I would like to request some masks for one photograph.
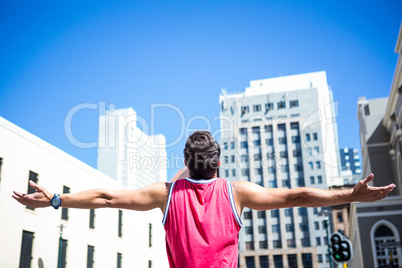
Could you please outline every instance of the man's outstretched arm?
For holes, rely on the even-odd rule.
[[[142,211],[154,209],[159,207],[163,211],[164,211],[169,188],[171,184],[160,182],[135,190],[117,190],[95,189],[77,193],[65,194],[60,194],[61,202],[61,207],[72,208],[80,208],[84,209],[103,208],[107,207],[128,209]],[[35,208],[45,207],[49,207],[53,194],[48,191],[43,187],[38,185],[32,181],[30,181],[30,186],[36,190],[33,194],[25,194],[15,191],[13,193],[13,198],[22,204]]]
[[[290,189],[264,188],[258,185],[248,182],[232,182],[233,188],[234,196],[238,211],[241,212],[244,207],[260,210],[266,210],[290,207],[317,207],[330,206],[360,201],[365,202],[371,202],[385,198],[389,192],[396,188],[394,184],[381,187],[376,187],[367,185],[375,176],[371,174],[359,182],[353,189],[347,190],[325,190],[316,188],[304,187]]]

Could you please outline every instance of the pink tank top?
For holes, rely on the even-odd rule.
[[[166,243],[167,251],[170,267],[198,268],[199,267],[237,267],[238,253],[238,234],[242,225],[240,218],[237,212],[233,198],[231,183],[222,178],[214,178],[207,180],[197,180],[186,178],[172,183],[171,185],[165,212],[162,222],[166,232]]]

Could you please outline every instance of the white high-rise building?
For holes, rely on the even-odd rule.
[[[139,120],[135,111],[131,108],[121,109],[111,111],[106,111],[106,115],[100,116],[99,127],[98,166],[98,170],[130,188],[139,188],[153,183],[167,180],[166,149],[166,138],[162,135],[146,135],[137,125],[138,122],[142,127],[147,127],[145,120]]]
[[[222,158],[220,176],[233,181],[246,180],[268,187],[277,188],[292,188],[306,186],[327,189],[327,181],[332,177],[339,176],[339,154],[335,111],[332,93],[327,83],[326,73],[324,71],[311,73],[251,81],[249,86],[243,92],[230,93],[224,90],[220,96],[221,118],[221,140]],[[244,226],[240,232],[239,255],[239,267],[297,267],[324,267],[329,267],[329,259],[327,248],[326,230],[323,225],[322,208],[294,208],[266,211],[255,211],[245,208],[242,218]]]
[[[61,208],[56,210],[51,207],[34,209],[21,205],[11,197],[14,190],[25,193],[35,191],[28,184],[29,180],[35,181],[46,188],[52,193],[78,192],[95,188],[103,188],[112,190],[123,189],[129,189],[127,187],[19,127],[0,117],[0,263],[0,267],[152,267],[169,267],[164,243],[165,233],[161,223],[162,214],[159,209],[143,212],[113,209],[75,209]],[[63,226],[62,238],[60,236],[61,226]]]

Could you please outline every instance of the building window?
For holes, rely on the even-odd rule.
[[[258,226],[258,232],[261,234],[265,234],[266,232],[266,226],[264,225],[262,226]]]
[[[310,176],[310,184],[315,184],[315,177],[314,176]]]
[[[299,106],[298,100],[292,100],[289,102],[290,108],[297,107]]]
[[[95,209],[90,209],[90,217],[89,224],[89,228],[93,229],[95,228],[94,224],[95,216]]]
[[[364,108],[364,112],[365,116],[369,116],[370,114],[370,112],[369,105],[365,105]]]
[[[260,168],[255,168],[254,171],[255,175],[262,175],[262,169]]]
[[[316,215],[318,214],[318,208],[317,207],[313,207],[313,214]]]
[[[304,187],[305,186],[305,182],[303,177],[299,178],[298,179],[297,177],[296,182],[299,187]]]
[[[150,260],[148,260],[148,268],[152,268],[152,261]]]
[[[20,262],[19,267],[22,268],[29,268],[31,267],[32,253],[33,241],[34,237],[34,233],[26,231],[23,231],[21,248],[20,257]]]
[[[223,144],[224,150],[227,150],[228,148],[228,143],[226,142],[224,143]]]
[[[299,224],[300,228],[301,231],[305,232],[309,230],[308,225],[308,223],[304,222],[303,222]]]
[[[122,237],[123,219],[123,212],[122,210],[118,210],[118,237]]]
[[[285,165],[281,166],[281,171],[282,173],[286,173],[289,172],[289,166],[288,165]]]
[[[318,176],[317,177],[317,182],[318,184],[322,184],[322,176],[320,175]]]
[[[277,268],[283,268],[283,262],[282,255],[274,255],[274,267]]]
[[[292,208],[286,208],[285,210],[284,208],[285,216],[287,216],[289,217],[293,216],[293,212]]]
[[[223,163],[228,163],[229,161],[229,160],[228,156],[223,156]]]
[[[225,177],[229,177],[229,170],[225,170]]]
[[[293,232],[294,230],[294,225],[292,224],[288,224],[284,225],[286,226],[286,231],[289,232]]]
[[[280,225],[278,224],[274,225],[272,225],[272,232],[275,233],[280,233]]]
[[[291,129],[297,129],[298,131],[299,127],[299,123],[297,122],[292,122],[290,125]]]
[[[250,241],[252,242],[247,242],[245,243],[246,247],[246,250],[254,250],[254,242]]]
[[[247,106],[243,106],[242,105],[241,110],[242,115],[246,113],[249,113],[249,107]]]
[[[254,156],[254,161],[260,161],[261,159],[261,155],[259,154],[254,154],[253,158]]]
[[[117,253],[117,268],[121,268],[122,266],[122,253]]]
[[[310,268],[314,267],[312,265],[312,254],[310,253],[305,253],[303,254],[302,255],[302,260],[303,268]]]
[[[272,188],[277,188],[277,181],[275,180],[271,181],[269,181],[269,187]]]
[[[315,230],[319,230],[319,222],[316,221],[314,222]]]
[[[302,172],[303,170],[303,166],[300,164],[294,164],[294,168],[296,172]]]
[[[28,184],[27,194],[31,194],[35,192],[35,189],[31,187],[29,181],[31,181],[31,180],[36,183],[38,183],[38,174],[32,171],[29,171],[29,175]],[[27,209],[34,210],[34,208],[27,206],[26,207]]]
[[[241,162],[246,163],[248,162],[248,156],[246,155],[241,155]]]
[[[67,244],[68,246],[67,240],[63,239],[61,241],[61,248],[58,249],[60,250],[58,259],[59,257],[58,263],[60,263],[60,268],[65,268],[66,266],[66,254]]]
[[[284,137],[280,137],[282,138],[278,138],[278,143],[281,144],[287,144],[286,138]]]
[[[271,210],[271,217],[279,217],[279,209],[273,209],[275,210]]]
[[[266,216],[266,212],[264,211],[257,211],[257,214],[258,218],[265,218]]]
[[[287,239],[287,247],[291,248],[295,248],[296,246],[296,244],[295,239]]]
[[[245,212],[244,213],[244,218],[247,219],[252,219],[252,212],[251,211],[247,211]]]
[[[253,234],[253,227],[252,226],[248,226],[246,227],[245,228],[245,233],[248,234]]]
[[[317,169],[321,169],[321,165],[320,161],[316,161],[316,167]]]
[[[305,134],[306,140],[307,142],[311,141],[311,137],[309,133],[307,133]]]
[[[286,102],[285,101],[281,101],[277,103],[277,107],[278,109],[282,109],[286,108]]]
[[[282,186],[285,187],[289,188],[290,186],[290,180],[288,179],[284,179],[286,180],[282,180]]]
[[[328,244],[328,237],[326,236],[322,239],[324,239],[324,245],[327,246]]]
[[[152,225],[153,224],[149,223],[149,240],[148,238],[149,242],[149,247],[152,247]]]
[[[68,214],[68,208],[64,208],[63,206],[62,211],[61,219],[62,219],[67,221],[69,219]],[[70,188],[66,186],[63,186],[63,194],[67,194],[70,193]]]
[[[267,255],[263,255],[261,256],[261,255],[259,256],[260,262],[260,267],[263,268],[269,268],[269,264],[268,257]],[[267,249],[267,248],[268,247],[264,248]]]
[[[232,169],[232,177],[235,177],[236,175],[236,170],[234,169]]]
[[[243,149],[247,149],[248,147],[247,141],[244,141],[240,143],[240,147]]]
[[[389,263],[389,249],[381,247],[380,245],[389,242],[395,242],[399,240],[399,236],[398,231],[393,224],[385,220],[381,220],[374,225],[371,231],[371,237],[373,252],[376,262],[379,267]],[[393,248],[392,251],[393,260],[394,260],[393,264],[397,267],[399,266],[399,261],[401,257],[398,254],[397,248]]]
[[[319,154],[319,147],[315,146],[317,147],[314,147],[315,153],[318,154]]]
[[[303,207],[299,207],[298,209],[299,213],[300,216],[304,216],[307,215],[307,208]]]
[[[313,170],[314,168],[313,162],[308,162],[310,170]]]
[[[297,255],[295,254],[291,254],[287,255],[288,259],[288,263],[289,267],[297,267]]]
[[[274,145],[273,144],[273,140],[271,137],[270,139],[266,139],[266,144],[270,146]]]
[[[287,158],[288,156],[288,155],[287,151],[281,151],[280,153],[280,157],[283,158]]]
[[[235,149],[235,143],[234,142],[230,142],[230,147],[231,149]]]
[[[249,169],[242,169],[242,176],[249,176]]]
[[[255,261],[254,256],[247,256],[246,258],[245,256],[246,262],[246,268],[255,268]]]
[[[235,163],[235,155],[231,155],[231,163]]]
[[[298,157],[301,156],[301,150],[295,149],[297,150],[293,150],[293,155],[294,157]]]
[[[311,246],[309,237],[305,237],[307,238],[302,238],[301,241],[302,247],[309,247]]]
[[[276,248],[282,248],[281,240],[273,240],[273,247]]]
[[[274,159],[275,157],[275,152],[268,152],[267,154],[267,158],[270,159]]]
[[[266,103],[265,106],[266,112],[267,112],[274,109],[274,104],[272,103]]]
[[[261,140],[254,140],[253,143],[254,147],[258,147],[261,146]]]
[[[292,136],[292,143],[300,143],[300,136]]]
[[[265,132],[269,133],[272,132],[273,128],[272,130],[272,125],[266,125],[265,128]]]
[[[117,268],[121,268],[122,266],[122,253],[117,253]]]
[[[254,105],[253,107],[253,111],[256,112],[262,111],[261,110],[261,105]]]
[[[317,257],[318,255],[318,262],[321,263],[323,262],[323,258],[322,254],[318,254]]]
[[[95,249],[94,246],[92,246],[88,245],[87,250],[87,268],[93,268],[94,260],[94,253]]]
[[[339,223],[343,223],[343,217],[342,212],[338,212],[337,215],[337,219]]]
[[[317,133],[313,133],[313,140],[316,141],[318,140],[318,134]]]
[[[3,162],[3,158],[0,158],[0,183],[1,181],[2,167]]]
[[[320,237],[316,237],[316,245],[319,246],[321,245],[321,238]]]

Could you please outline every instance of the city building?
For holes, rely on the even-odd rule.
[[[389,97],[385,98],[368,100],[364,96],[358,100],[358,116],[360,128],[360,134],[362,158],[362,173],[363,177],[371,173],[375,175],[372,185],[379,186],[395,183],[396,187],[385,199],[372,203],[352,203],[351,207],[350,228],[350,235],[353,244],[354,256],[351,262],[351,267],[389,267],[391,258],[393,259],[394,267],[399,267],[402,263],[402,254],[400,244],[402,232],[402,131],[402,56],[402,24],[401,26],[395,50],[399,55]]]
[[[0,267],[145,267],[168,267],[168,263],[164,243],[164,230],[161,223],[162,215],[158,209],[146,212],[141,212],[113,209],[99,209],[93,210],[61,208],[57,210],[50,208],[35,209],[23,206],[11,197],[14,190],[30,193],[34,191],[27,183],[30,179],[47,188],[52,193],[78,192],[93,188],[120,189],[127,189],[127,187],[4,119],[0,116],[0,212],[1,216],[0,225]],[[62,230],[62,239],[59,238]]]
[[[336,117],[332,93],[328,85],[325,71],[258,80],[251,81],[249,86],[244,91],[232,93],[223,90],[220,96],[221,134],[220,144],[222,152],[220,176],[232,181],[243,180],[254,182],[265,187],[278,188],[292,188],[306,186],[328,189],[327,180],[339,175],[339,154],[336,124]],[[323,224],[324,216],[322,212],[323,208],[293,208],[265,211],[256,211],[245,208],[242,217],[243,227],[239,235],[239,267],[301,267],[329,267],[329,256],[327,252],[327,235]]]
[[[341,149],[340,150],[340,156],[341,170],[341,174],[345,174],[348,172],[346,171],[351,171],[352,174],[361,174],[361,167],[359,154],[357,149],[349,148],[343,148]]]
[[[131,108],[106,111],[105,115],[100,116],[99,123],[98,170],[130,188],[136,189],[157,182],[167,181],[166,156],[166,138],[162,135],[146,135],[136,124],[147,124],[143,121],[139,121],[136,112]],[[146,128],[149,126],[141,126]]]

